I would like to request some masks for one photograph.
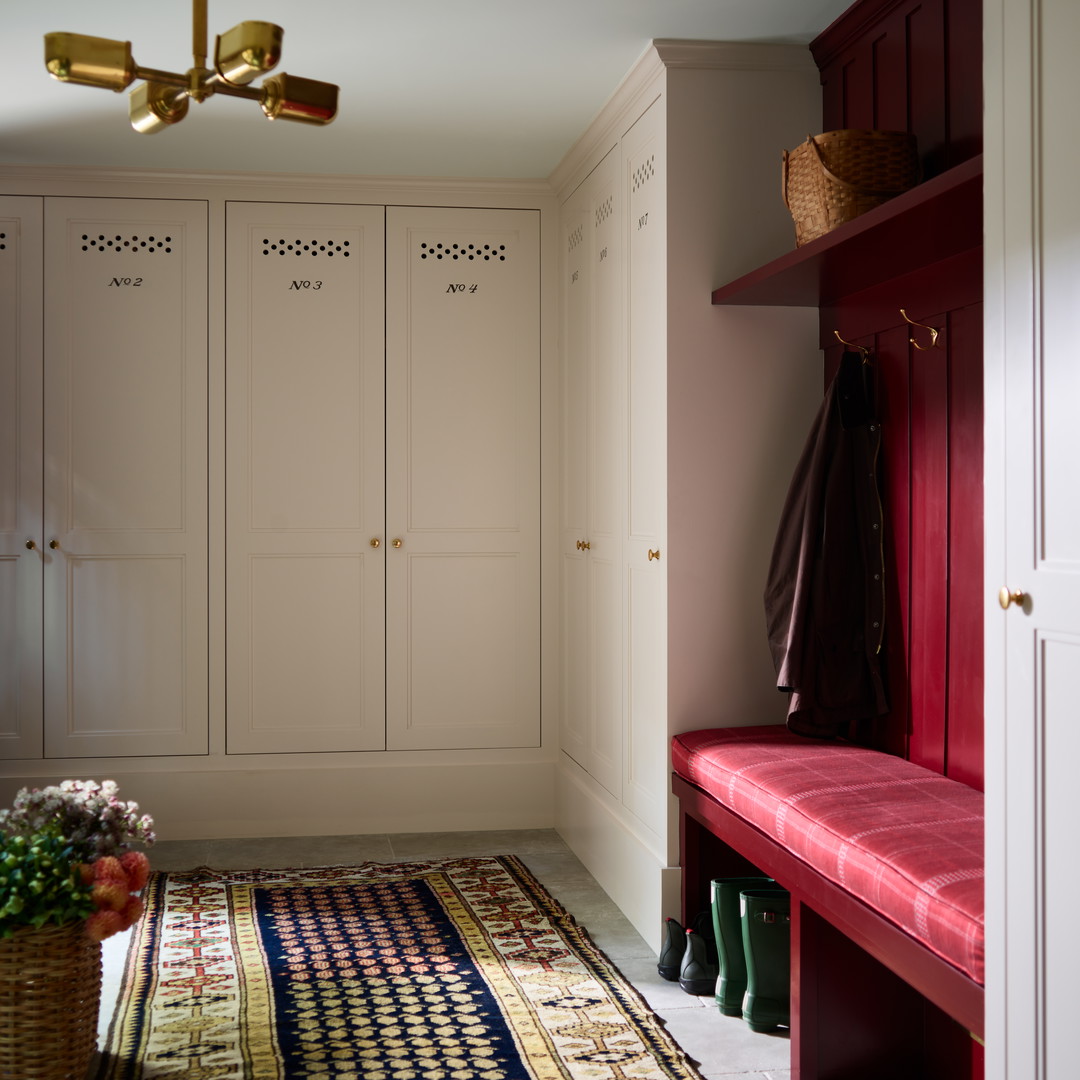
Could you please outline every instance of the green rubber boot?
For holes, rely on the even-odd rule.
[[[724,1015],[741,1016],[743,998],[746,990],[747,976],[742,937],[740,910],[740,894],[743,890],[769,887],[774,879],[757,876],[715,879],[711,881],[712,919],[718,955],[719,972],[715,992],[716,1005]]]
[[[781,1026],[790,1026],[790,897],[785,889],[756,888],[743,891],[740,895],[741,926],[747,973],[747,987],[742,1006],[743,1018],[753,1032],[770,1032]]]

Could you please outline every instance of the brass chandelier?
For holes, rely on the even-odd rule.
[[[185,118],[190,99],[200,103],[215,93],[258,101],[266,117],[320,125],[331,123],[337,113],[338,85],[284,74],[265,79],[258,89],[246,84],[274,69],[280,58],[283,30],[272,22],[244,21],[216,38],[212,67],[207,67],[207,0],[192,0],[193,66],[184,74],[139,67],[133,59],[130,42],[57,31],[45,35],[45,67],[58,80],[122,92],[137,80],[144,80],[129,93],[131,126],[140,133],[155,133]]]

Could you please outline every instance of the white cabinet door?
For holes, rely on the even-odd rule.
[[[628,328],[627,415],[627,498],[623,556],[626,578],[627,676],[625,772],[623,798],[626,805],[660,837],[666,830],[668,754],[667,725],[667,591],[666,587],[667,417],[667,203],[664,148],[665,112],[662,102],[655,102],[623,138],[622,181],[626,199]]]
[[[559,407],[560,427],[560,749],[588,771],[590,734],[588,642],[587,529],[588,428],[587,415],[589,398],[590,346],[589,328],[592,273],[592,229],[588,186],[582,185],[560,210],[560,234],[563,245],[560,268],[561,334]]]
[[[1075,984],[1080,946],[1074,899],[1080,890],[1080,864],[1076,858],[1077,768],[1080,752],[1075,686],[1080,664],[1080,518],[1076,466],[1080,451],[1080,368],[1076,354],[1076,304],[1080,291],[1080,211],[1075,198],[1076,144],[1057,135],[1072,130],[1080,83],[1074,48],[1080,33],[1080,10],[1073,0],[996,1],[987,5],[986,304],[987,752],[987,1076],[996,1080],[1062,1080],[1076,1075]],[[1025,596],[1002,612],[996,602],[1001,586]]]
[[[617,799],[621,796],[623,680],[623,601],[620,536],[625,510],[625,340],[621,327],[624,249],[617,149],[590,174],[563,208],[563,335],[561,361],[562,455],[561,598],[562,606],[561,676],[562,684],[560,747]]]
[[[627,402],[625,266],[625,215],[618,151],[612,151],[589,177],[588,188],[591,240],[588,426],[588,497],[587,558],[589,703],[590,721],[588,770],[615,798],[621,798],[624,771],[625,641],[625,586],[622,548],[626,514],[626,406]]]
[[[387,212],[387,638],[387,748],[394,749],[539,746],[539,214],[532,211],[392,207]]]
[[[104,756],[205,753],[207,749],[207,208],[202,202],[49,198],[45,206],[44,532],[45,756]]]
[[[42,375],[42,199],[31,197],[0,197],[0,758],[34,758],[42,756],[42,475],[41,379]]]
[[[227,206],[226,422],[227,428],[227,746],[230,753],[370,750],[384,747],[384,385],[383,206],[235,203]]]

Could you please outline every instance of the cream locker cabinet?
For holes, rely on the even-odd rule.
[[[619,154],[613,151],[594,170],[562,208],[563,263],[562,358],[560,371],[561,459],[560,537],[561,541],[562,672],[560,748],[617,799],[622,796],[624,695],[622,534],[626,511],[625,416],[627,370],[619,304],[623,286],[624,244]]]
[[[563,426],[561,590],[561,765],[557,779],[556,822],[561,834],[647,940],[658,940],[664,917],[679,909],[678,834],[669,807],[670,736],[701,726],[782,722],[784,712],[768,653],[762,604],[763,583],[780,509],[822,385],[814,311],[717,309],[709,301],[714,287],[795,246],[791,222],[778,191],[781,153],[819,127],[820,97],[816,68],[802,47],[659,40],[647,51],[550,179],[559,194],[563,227]],[[611,509],[615,517],[611,575],[595,555],[606,548],[592,537]],[[607,270],[604,249],[614,261],[608,285],[578,283]],[[611,203],[593,187],[610,173],[616,178]],[[586,536],[572,535],[583,514],[590,521]],[[578,227],[597,247],[579,251]],[[593,368],[586,385],[578,368],[582,361]]]
[[[44,202],[42,525],[33,554],[41,564],[42,602],[44,751],[46,758],[202,754],[207,751],[207,208],[199,201],[56,198]],[[21,633],[37,633],[32,616]]]
[[[35,197],[0,197],[0,756],[9,759],[42,756],[42,494],[41,467],[42,199]]]
[[[539,744],[539,426],[538,225],[535,212],[295,204],[229,203],[227,247],[227,530],[228,752],[239,753],[531,746]]]
[[[384,490],[383,207],[229,202],[227,208],[226,427],[227,746],[229,753],[370,750],[384,747]]]
[[[540,745],[540,657],[539,212],[522,210],[389,207],[387,221],[387,746],[400,750],[527,747]]]

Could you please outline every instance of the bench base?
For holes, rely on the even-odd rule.
[[[682,916],[685,926],[708,904],[710,879],[759,873],[773,877],[792,894],[792,988],[791,1065],[793,1080],[904,1080],[980,1080],[983,1074],[983,989],[913,939],[698,788],[675,773],[672,786],[680,804],[680,843],[683,873]]]

